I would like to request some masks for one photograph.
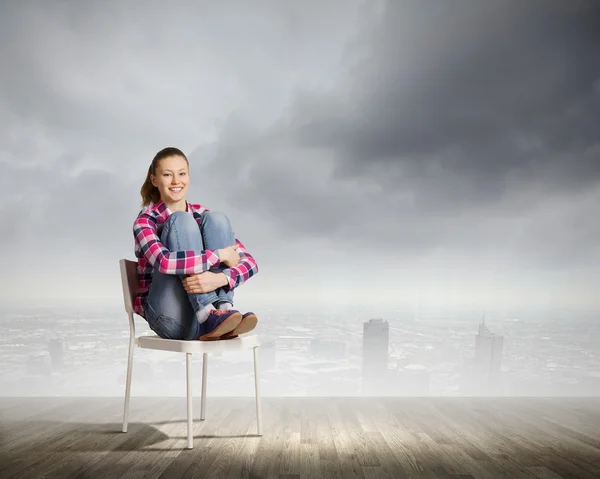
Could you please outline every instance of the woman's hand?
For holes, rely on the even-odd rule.
[[[220,249],[218,251],[221,263],[225,264],[228,267],[234,267],[238,265],[240,261],[240,257],[238,252],[236,250],[240,247],[236,243],[235,245]]]
[[[222,273],[215,273],[208,271],[198,274],[193,274],[182,280],[184,289],[189,293],[207,293],[215,290],[228,284],[228,280],[226,275]]]

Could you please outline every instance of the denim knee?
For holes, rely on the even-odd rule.
[[[184,211],[176,211],[170,215],[165,223],[165,228],[167,231],[171,231],[174,224],[178,226],[174,227],[178,231],[198,231],[198,224],[193,216],[188,213]]]
[[[211,210],[204,213],[202,220],[203,224],[209,223],[213,226],[220,229],[231,229],[231,225],[228,217],[224,213],[216,211]]]

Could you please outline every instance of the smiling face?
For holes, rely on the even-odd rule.
[[[151,175],[152,184],[158,188],[162,200],[171,211],[185,211],[186,205],[185,197],[189,184],[189,169],[187,161],[182,156],[170,156],[160,160],[156,169],[155,175]]]

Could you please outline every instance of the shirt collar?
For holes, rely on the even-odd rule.
[[[159,199],[155,206],[159,214],[162,214],[166,212],[167,217],[168,216],[172,213],[171,211],[162,200],[163,199]],[[186,212],[190,213],[194,213],[191,205],[186,199]]]

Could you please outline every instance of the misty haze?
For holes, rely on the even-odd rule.
[[[382,314],[374,318],[369,308],[286,307],[266,303],[261,307],[260,362],[262,392],[266,396],[600,396],[600,325],[596,314],[577,312],[554,311],[492,312],[468,311],[456,312],[378,308]],[[126,316],[116,304],[85,303],[77,307],[49,303],[40,307],[24,306],[2,310],[2,394],[10,396],[120,396],[124,390],[129,332]],[[185,390],[185,359],[179,354],[135,349],[132,394],[144,396],[181,396]],[[223,396],[253,396],[252,354],[241,352],[216,355],[210,366],[209,388],[212,394]],[[139,317],[136,326],[136,334],[153,334]],[[199,356],[192,361],[200,375],[202,360]],[[199,376],[192,386],[200,394]]]

